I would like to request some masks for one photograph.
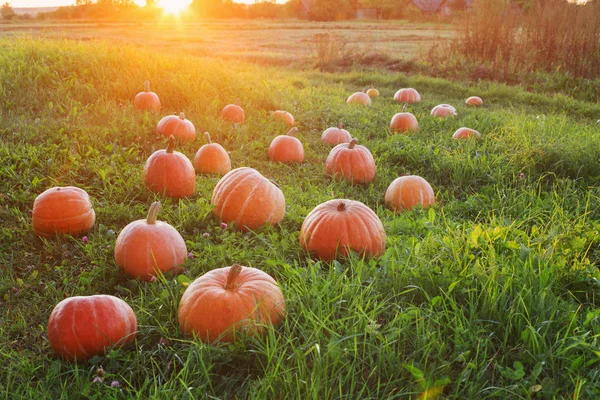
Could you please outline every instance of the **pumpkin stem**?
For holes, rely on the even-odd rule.
[[[357,142],[357,138],[353,138],[351,142],[349,143],[348,148],[350,149],[354,149],[355,145],[356,147]]]
[[[341,212],[346,211],[346,206],[344,202],[342,201],[340,201],[337,207],[337,210]]]
[[[340,122],[338,125],[338,129],[343,129],[343,125],[344,127],[343,123]]]
[[[289,136],[293,136],[298,132],[298,128],[297,127],[293,127],[287,134]]]
[[[205,132],[204,134],[207,139],[208,143],[211,144],[212,144],[211,138],[209,132]]]
[[[407,109],[407,104],[404,104],[403,109],[402,107],[402,112],[405,113]]]
[[[152,225],[156,223],[158,214],[160,210],[161,206],[160,202],[154,202],[149,209],[146,221],[148,225]]]
[[[240,264],[236,264],[232,266],[231,267],[229,271],[224,289],[227,290],[237,289],[239,285],[236,281],[240,274],[242,270],[242,266],[238,265]]]
[[[185,120],[185,115],[182,111],[180,114],[180,118],[181,120]]]
[[[147,79],[144,83],[144,88],[145,92],[149,93],[150,91],[150,81],[148,80]]]
[[[171,135],[168,140],[168,146],[166,150],[166,152],[170,154],[173,153],[175,145],[175,137],[172,135]]]

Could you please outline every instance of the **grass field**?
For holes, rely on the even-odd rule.
[[[448,399],[494,398],[591,399],[600,397],[600,273],[600,105],[484,82],[474,85],[400,73],[353,71],[335,74],[253,64],[238,60],[161,51],[159,47],[98,42],[10,37],[0,41],[0,389],[4,399],[39,398],[173,398]],[[192,255],[186,262],[184,275],[147,283],[126,279],[114,264],[113,253],[117,233],[130,222],[144,217],[151,202],[161,199],[146,190],[141,176],[148,155],[166,144],[153,133],[160,116],[135,112],[131,101],[147,78],[162,99],[164,115],[183,110],[200,132],[207,131],[229,151],[234,167],[251,166],[279,184],[286,198],[286,216],[280,225],[246,233],[222,228],[211,211],[210,196],[218,178],[198,176],[196,195],[178,202],[163,198],[160,218],[180,230]],[[181,337],[177,322],[177,305],[188,282],[210,270],[237,263],[268,271],[281,285],[289,309],[284,324],[261,339],[248,337],[233,345],[208,345]],[[140,323],[136,344],[78,364],[55,358],[46,336],[47,321],[52,308],[66,296],[100,294],[116,295],[131,304]],[[298,235],[303,219],[316,205],[334,198],[358,199],[377,212],[388,235],[385,255],[366,261],[355,255],[329,263],[314,260],[299,246]],[[36,195],[54,185],[76,185],[90,192],[98,220],[86,243],[77,238],[39,239],[31,229],[31,208]],[[369,186],[353,186],[324,176],[324,161],[330,149],[319,141],[322,130],[341,121],[375,156],[378,175]],[[418,174],[432,183],[438,202],[435,207],[395,215],[382,204],[386,187],[401,174]],[[307,162],[293,167],[268,162],[267,144],[288,129],[270,119],[269,110],[286,109],[295,115]],[[391,99],[401,87],[416,87],[424,101],[409,108],[419,120],[420,132],[412,136],[389,134],[389,120],[402,107]],[[248,122],[236,128],[218,119],[222,107],[240,97]],[[374,84],[382,94],[369,109],[345,104],[348,94]],[[459,109],[457,118],[434,120],[428,112],[439,103],[451,103]],[[482,141],[459,143],[450,137],[462,125],[482,132]],[[477,109],[465,108],[464,99],[472,94],[483,97],[486,105]],[[203,141],[199,139],[178,149],[191,158]],[[103,383],[93,382],[99,365],[107,372]]]

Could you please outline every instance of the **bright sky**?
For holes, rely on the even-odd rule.
[[[73,5],[75,2],[75,0],[8,0],[8,1],[12,7],[49,7],[56,6]],[[236,2],[245,3],[254,3],[254,0],[235,0]],[[145,5],[145,0],[135,0],[135,2],[141,5]],[[3,4],[6,0],[1,0]],[[285,2],[283,1],[277,1],[280,2]]]

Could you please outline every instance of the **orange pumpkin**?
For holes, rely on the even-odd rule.
[[[392,119],[390,125],[390,130],[392,133],[401,132],[417,132],[419,128],[418,126],[418,122],[415,116],[411,113],[406,112],[406,104],[401,113],[395,114]]]
[[[343,124],[341,123],[336,127],[331,127],[324,131],[320,139],[325,143],[332,145],[337,145],[343,143],[347,143],[351,142],[352,138],[350,134],[347,130],[343,129]]]
[[[150,281],[160,273],[165,273],[172,270],[180,272],[179,266],[184,263],[187,255],[186,245],[182,237],[177,230],[167,223],[157,220],[157,216],[160,209],[160,202],[155,202],[151,206],[146,219],[138,220],[127,225],[118,236],[115,246],[115,260],[126,275],[143,280]]]
[[[143,110],[148,110],[156,112],[160,111],[161,105],[158,95],[155,93],[150,91],[150,82],[145,80],[144,87],[144,91],[137,94],[134,99],[134,105],[136,109]]]
[[[378,97],[380,94],[378,90],[374,88],[371,88],[366,91],[368,92],[366,92],[369,97],[372,98]]]
[[[456,115],[456,110],[453,106],[446,104],[440,104],[432,109],[431,114],[432,116],[437,117],[445,118],[449,116],[453,116]]]
[[[275,225],[283,219],[285,212],[285,197],[280,189],[254,169],[246,167],[242,167],[233,170],[226,174],[218,183],[213,192],[211,202],[215,207],[213,212],[220,220],[228,223],[233,222],[238,230],[251,230],[256,229],[266,224]]]
[[[409,210],[420,204],[424,208],[429,206],[435,204],[435,194],[430,184],[424,179],[418,176],[402,176],[393,181],[388,188],[385,194],[385,202],[388,207],[396,211],[404,211]]]
[[[171,136],[166,150],[159,150],[153,153],[148,159],[144,168],[144,180],[147,188],[151,191],[175,198],[187,197],[193,195],[195,191],[196,180],[194,167],[188,158],[183,154],[174,150],[174,138]]]
[[[366,93],[362,92],[357,92],[349,96],[347,100],[347,104],[358,104],[368,106],[372,105],[371,104],[371,98]]]
[[[324,260],[332,260],[340,256],[347,256],[351,251],[358,252],[361,256],[376,257],[380,256],[384,253],[386,241],[386,234],[383,226],[379,218],[369,207],[358,201],[343,199],[337,199],[328,201],[315,207],[304,220],[300,232],[300,245],[307,251]]]
[[[48,327],[48,339],[51,346],[60,358],[71,360],[83,360],[88,359],[95,355],[102,355],[107,348],[126,345],[134,341],[137,334],[137,319],[131,307],[121,299],[106,295],[72,297],[62,300],[53,310],[49,318]]]
[[[183,334],[187,336],[198,336],[203,342],[210,343],[217,341],[224,342],[235,342],[239,337],[241,332],[249,336],[263,336],[267,329],[267,325],[279,325],[284,318],[286,309],[283,295],[276,281],[269,275],[258,269],[236,265],[229,267],[212,270],[198,278],[186,289],[179,304],[178,317],[180,328]]]
[[[95,214],[88,194],[83,190],[78,187],[55,187],[49,189],[37,196],[33,204],[32,219],[33,229],[38,236],[49,237],[58,234],[79,235],[93,228],[95,221]]]
[[[243,109],[240,105],[240,101],[238,98],[235,104],[230,104],[224,107],[222,111],[222,118],[226,121],[238,124],[241,124],[245,122],[245,113]]]
[[[463,127],[461,128],[460,128],[454,133],[452,137],[455,139],[463,139],[472,138],[479,139],[481,138],[481,134],[477,131],[469,128]]]
[[[332,149],[326,160],[326,174],[333,177],[340,177],[354,184],[359,183],[369,183],[374,179],[376,171],[375,162],[371,153],[366,147],[357,144],[357,139],[353,139],[350,143],[343,143],[336,146]]]
[[[467,98],[465,102],[465,104],[472,106],[480,106],[483,104],[483,100],[479,97],[475,96],[470,96],[472,97]]]
[[[159,121],[156,133],[167,137],[173,136],[184,142],[194,141],[196,137],[196,131],[194,126],[190,121],[185,118],[185,114],[182,112],[179,117],[172,115],[163,118]]]
[[[201,147],[196,154],[193,162],[196,172],[204,174],[210,174],[223,175],[231,170],[231,161],[229,155],[221,145],[217,143],[212,143],[209,132],[205,132],[204,134],[207,139],[208,143]]]
[[[273,120],[281,120],[285,122],[289,127],[293,127],[295,123],[295,122],[294,118],[292,114],[286,111],[281,110],[277,110],[273,112]]]
[[[394,96],[394,100],[400,103],[416,103],[421,101],[421,97],[419,93],[415,89],[411,88],[404,88],[397,91]]]
[[[301,164],[304,160],[304,149],[301,141],[292,135],[297,133],[298,129],[294,127],[285,135],[281,135],[274,138],[269,147],[268,154],[270,160],[285,163],[291,163],[296,162]]]

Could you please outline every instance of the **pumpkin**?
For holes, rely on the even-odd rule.
[[[295,123],[295,122],[294,118],[292,114],[286,111],[280,110],[278,110],[273,112],[273,120],[281,120],[285,122],[289,127],[293,127]]]
[[[32,219],[33,229],[38,236],[49,237],[58,234],[79,235],[93,228],[96,217],[88,194],[80,188],[68,186],[70,187],[54,187],[47,190],[37,196],[33,204]]]
[[[134,99],[134,105],[136,109],[143,110],[148,110],[156,112],[160,111],[161,105],[158,95],[155,93],[150,91],[150,82],[145,80],[144,87],[144,91],[137,94]]]
[[[165,273],[172,270],[180,272],[179,266],[184,263],[187,255],[186,245],[182,237],[177,230],[167,223],[157,220],[157,216],[160,209],[160,202],[155,202],[151,206],[146,219],[137,220],[129,224],[122,230],[117,238],[114,254],[116,263],[126,275],[146,281],[150,281],[160,273]]]
[[[416,103],[421,101],[421,97],[419,93],[415,89],[411,88],[404,88],[397,91],[394,96],[394,100],[400,103]]]
[[[144,168],[144,180],[148,190],[174,198],[178,198],[191,196],[195,191],[196,180],[194,167],[188,158],[183,154],[174,150],[174,138],[171,136],[166,150],[159,150],[153,153],[148,159]]]
[[[50,315],[48,325],[48,339],[51,346],[59,357],[68,360],[83,360],[88,359],[95,355],[103,355],[107,348],[126,345],[134,341],[137,334],[137,319],[131,307],[124,301],[116,297],[108,295],[95,295],[93,296],[80,296],[67,298],[58,303]]]
[[[460,128],[454,133],[452,137],[455,139],[463,139],[472,138],[479,139],[481,138],[481,134],[477,131],[469,128],[463,127],[461,128]]]
[[[231,161],[229,155],[221,145],[217,143],[213,143],[209,133],[205,132],[204,134],[207,139],[208,143],[202,146],[197,152],[194,158],[193,164],[197,173],[223,175],[231,170]]]
[[[412,175],[413,176],[403,176],[396,179],[390,184],[385,194],[385,202],[388,207],[396,211],[404,211],[409,210],[420,204],[424,208],[429,206],[435,204],[435,195],[431,186],[426,180],[421,177]]]
[[[187,336],[196,336],[206,343],[221,342],[235,342],[239,337],[240,331],[249,336],[262,336],[267,330],[267,325],[279,325],[284,318],[286,309],[283,295],[276,281],[268,274],[258,269],[236,265],[229,267],[212,270],[196,279],[185,291],[180,302],[178,312],[178,320],[182,333]]]
[[[332,260],[340,256],[347,256],[351,251],[358,252],[361,256],[376,257],[380,256],[384,253],[386,241],[386,234],[383,226],[379,218],[369,207],[358,201],[343,199],[337,199],[328,201],[319,205],[312,210],[305,219],[300,229],[300,246],[319,258],[327,261]]]
[[[194,141],[196,137],[196,131],[194,126],[191,121],[187,120],[183,111],[178,118],[176,115],[166,116],[159,121],[156,131],[158,135],[162,135],[168,137],[173,136],[184,142]]]
[[[343,129],[343,124],[341,123],[336,127],[331,127],[324,131],[320,139],[325,143],[332,145],[337,145],[343,143],[347,143],[351,142],[352,138],[350,134],[347,130]]]
[[[285,135],[281,135],[274,138],[269,147],[268,154],[270,160],[285,163],[290,163],[294,162],[301,163],[304,161],[304,150],[301,141],[292,135],[297,133],[298,129],[294,127]]]
[[[218,183],[213,192],[211,202],[215,207],[213,213],[222,221],[228,223],[233,222],[238,230],[251,230],[256,229],[266,224],[275,225],[283,219],[285,212],[285,197],[280,189],[254,169],[246,167],[242,167],[233,170],[226,174]]]
[[[483,100],[479,97],[475,96],[470,96],[472,97],[467,98],[465,102],[466,105],[475,106],[480,106],[483,104]]]
[[[390,126],[390,130],[392,133],[401,132],[417,132],[419,128],[418,127],[418,122],[415,116],[411,113],[406,112],[406,105],[404,105],[402,112],[394,115],[391,121]]]
[[[380,94],[378,90],[374,88],[371,88],[366,91],[366,92],[369,97],[372,98],[378,97]]]
[[[222,118],[226,121],[238,124],[244,123],[245,119],[245,113],[243,109],[240,105],[240,101],[238,98],[235,104],[230,104],[224,107],[222,111]]]
[[[437,117],[445,118],[446,117],[456,115],[456,110],[453,106],[446,104],[440,104],[432,109],[431,114],[432,116]]]
[[[369,183],[374,179],[376,171],[375,162],[371,153],[366,147],[357,144],[357,139],[353,139],[350,143],[343,143],[336,146],[332,149],[326,160],[326,174],[333,177],[340,177],[354,184],[359,183]]]
[[[372,105],[371,104],[371,98],[366,93],[362,92],[357,92],[349,96],[347,100],[347,104],[358,104],[368,106]]]

